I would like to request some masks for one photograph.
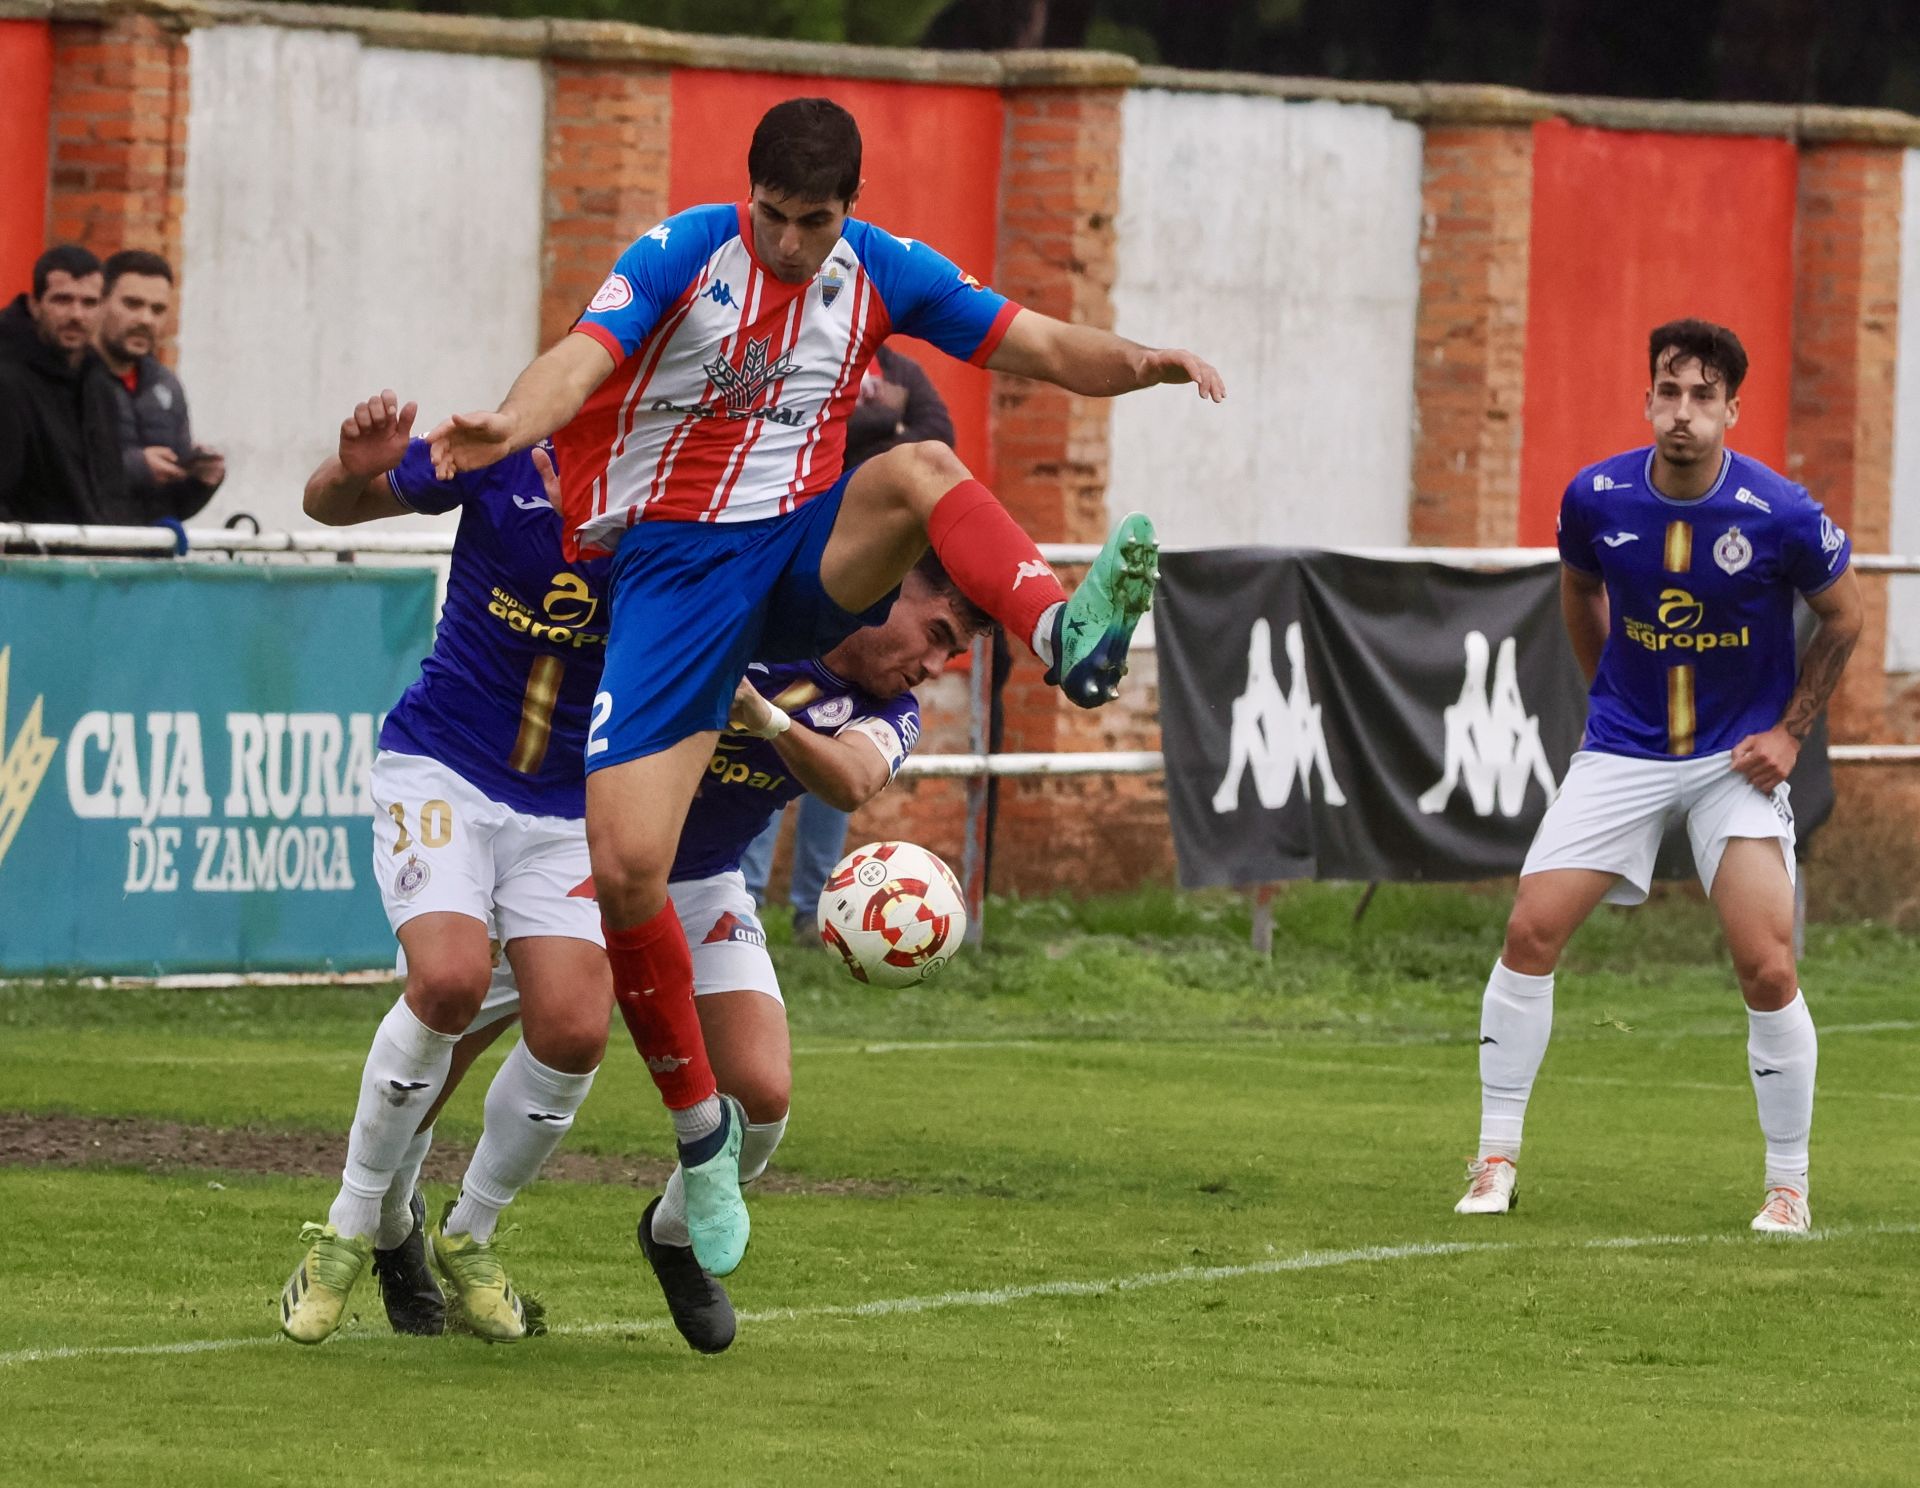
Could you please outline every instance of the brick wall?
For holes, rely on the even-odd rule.
[[[1849,528],[1857,552],[1885,552],[1889,549],[1899,302],[1903,152],[1899,148],[1848,144],[1808,144],[1799,156],[1794,375],[1789,433],[1789,473],[1822,500],[1836,521]],[[1831,708],[1836,742],[1884,741],[1890,726],[1886,674],[1886,582],[1883,576],[1862,579],[1867,601],[1868,623]]]
[[[158,251],[179,265],[187,137],[188,67],[185,33],[164,19],[138,14],[117,14],[99,22],[55,22],[49,153],[49,241],[80,243],[104,257],[125,247]],[[159,354],[172,360],[171,332]]]
[[[1409,534],[1416,545],[1499,546],[1516,542],[1518,526],[1531,205],[1532,137],[1530,126],[1432,126],[1426,135],[1420,258],[1421,292],[1416,324],[1415,435]]]
[[[667,214],[672,114],[670,69],[626,63],[556,59],[549,64],[540,338],[543,348],[563,335],[597,290],[621,251],[638,235]]]

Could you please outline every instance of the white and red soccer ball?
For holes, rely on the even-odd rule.
[[[939,857],[913,843],[890,841],[864,845],[843,858],[830,876],[818,904],[817,921],[822,941],[841,957],[854,979],[880,987],[903,988],[917,984],[937,972],[955,954],[964,939],[967,922],[964,893],[958,879]]]

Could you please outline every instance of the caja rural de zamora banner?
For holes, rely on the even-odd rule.
[[[371,842],[367,779],[382,715],[415,675],[432,639],[436,583],[431,570],[353,567],[0,559],[0,975],[303,971],[391,966],[395,950],[368,867]]]

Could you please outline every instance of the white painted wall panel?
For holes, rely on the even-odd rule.
[[[421,432],[449,411],[492,404],[537,348],[544,112],[541,69],[531,61],[373,48],[336,33],[235,25],[194,31],[190,36],[192,82],[181,286],[180,373],[189,395],[197,439],[228,454],[229,479],[202,521],[245,510],[272,528],[306,524],[298,507],[305,476],[332,447],[339,422],[356,400],[387,385],[421,404]],[[452,519],[407,519],[412,526],[442,526]]]
[[[1168,544],[1400,544],[1408,533],[1422,144],[1420,130],[1370,106],[1137,90],[1125,100],[1116,305],[1119,333],[1148,343],[1186,345],[1215,363],[1228,380],[1228,403],[1204,406],[1189,389],[1157,389],[1115,400],[1110,508],[1147,510]]]
[[[1920,150],[1908,150],[1904,157],[1900,299],[1895,403],[1894,460],[1890,546],[1895,554],[1920,554]],[[1890,579],[1886,667],[1893,672],[1920,672],[1920,576],[1898,576]]]

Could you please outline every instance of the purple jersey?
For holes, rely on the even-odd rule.
[[[525,814],[574,818],[584,817],[584,754],[590,712],[601,676],[607,631],[605,587],[610,560],[567,563],[561,555],[561,524],[530,455],[523,452],[444,482],[435,479],[426,441],[416,438],[387,480],[395,497],[412,510],[433,514],[463,508],[452,553],[445,603],[432,649],[417,680],[385,718],[380,748],[439,760],[490,798]]]
[[[1638,758],[1683,758],[1717,753],[1779,724],[1796,682],[1795,594],[1816,594],[1838,579],[1850,564],[1850,540],[1807,492],[1753,459],[1727,452],[1718,481],[1704,498],[1682,502],[1663,497],[1652,484],[1653,449],[1643,447],[1582,470],[1565,492],[1560,512],[1559,547],[1563,562],[1606,583],[1611,625],[1591,690],[1584,748]]]
[[[702,878],[737,869],[744,852],[778,810],[805,792],[771,741],[731,731],[722,734],[688,814],[670,876],[673,881]],[[888,701],[875,698],[854,687],[816,659],[793,663],[751,664],[747,676],[758,691],[792,716],[795,725],[838,736],[856,731],[870,738],[886,760],[890,777],[897,772],[919,738],[917,699],[909,692]]]

